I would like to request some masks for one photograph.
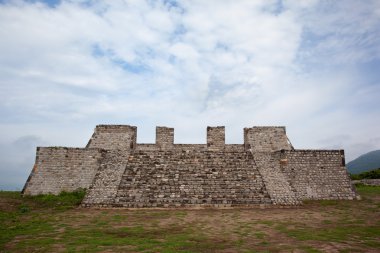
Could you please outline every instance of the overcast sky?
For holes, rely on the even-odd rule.
[[[345,149],[348,162],[366,152],[380,148],[380,0],[302,1],[235,0],[163,1],[0,1],[0,189],[21,189],[33,166],[36,146],[67,146],[84,147],[97,124],[130,124],[138,127],[138,142],[155,142],[155,125],[175,127],[175,143],[206,143],[206,126],[226,125],[226,143],[243,143],[243,127],[274,125],[285,125],[292,144],[297,148]]]

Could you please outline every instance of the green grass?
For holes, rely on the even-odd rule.
[[[80,189],[74,192],[62,192],[58,195],[48,194],[44,195],[30,196],[25,196],[24,198],[31,201],[35,202],[39,207],[48,208],[58,209],[63,210],[74,208],[80,204],[85,195],[85,191],[84,189]]]
[[[266,234],[260,231],[256,232],[255,233],[255,237],[258,239],[263,239],[266,235]]]
[[[302,241],[306,240],[323,241],[337,242],[341,242],[349,240],[355,240],[356,238],[360,238],[367,241],[376,241],[379,235],[379,226],[365,226],[362,224],[357,226],[351,225],[347,226],[343,224],[334,224],[330,226],[319,228],[305,226],[304,224],[300,225],[296,225],[296,228],[288,228],[288,224],[278,225],[277,228],[278,230],[290,236]]]
[[[314,224],[287,222],[289,223],[284,222],[276,226],[276,229],[290,237],[294,238],[300,241],[317,241],[340,242],[345,242],[349,241],[354,242],[362,242],[363,245],[380,249],[380,234],[379,209],[373,209],[374,213],[371,213],[371,216],[366,216],[366,214],[371,208],[361,210],[354,205],[358,202],[330,200],[323,200],[319,201],[310,201],[306,202],[306,205],[310,204],[317,205],[321,207],[334,207],[335,221],[329,220],[323,220],[321,224],[316,224],[320,226]],[[364,196],[365,199],[370,200],[366,202],[363,201],[359,204],[373,204],[371,197],[380,196],[380,187],[360,185],[357,188],[358,193]],[[357,213],[352,213],[350,208],[354,209]],[[340,212],[336,210],[342,209],[346,212]],[[373,214],[376,218],[375,220],[371,220]],[[370,205],[362,207],[365,208]]]
[[[142,210],[106,209],[102,210],[77,208],[85,193],[81,191],[73,193],[62,193],[58,196],[50,195],[43,195],[32,197],[21,197],[18,192],[0,192],[0,252],[169,252],[218,252],[224,250],[230,252],[293,252],[327,252],[330,246],[339,247],[339,252],[353,252],[380,251],[380,217],[379,213],[380,187],[358,186],[357,190],[364,198],[359,201],[310,201],[300,208],[288,209],[278,209],[182,210],[171,209],[165,210]]]
[[[71,193],[63,192],[58,195],[43,195],[22,197],[19,192],[14,192],[0,191],[0,199],[10,200],[9,207],[8,205],[9,210],[2,208],[0,210],[0,248],[4,246],[7,242],[16,237],[28,237],[33,235],[54,233],[54,222],[55,222],[53,214],[77,207],[80,203],[84,196],[85,192],[84,190],[80,190]],[[35,240],[35,245],[39,247],[38,251],[44,251],[42,246],[55,241],[48,237],[46,238],[42,237]],[[28,242],[20,242],[19,246],[21,247]]]
[[[369,196],[373,196],[380,195],[380,187],[378,186],[370,186],[368,185],[358,184],[355,186],[357,190],[360,195]]]

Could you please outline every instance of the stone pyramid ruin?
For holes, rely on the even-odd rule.
[[[356,194],[345,167],[344,150],[312,150],[294,149],[287,137],[285,127],[253,127],[244,129],[244,144],[225,144],[225,127],[207,127],[207,144],[174,144],[174,128],[156,127],[156,144],[141,144],[136,142],[137,128],[129,125],[98,125],[85,148],[49,147],[38,147],[34,166],[23,190],[23,195],[58,194],[62,191],[73,191],[79,188],[87,188],[86,195],[82,203],[82,207],[116,207],[131,208],[154,207],[206,207],[263,206],[278,205],[282,206],[297,205],[308,199],[354,199]]]

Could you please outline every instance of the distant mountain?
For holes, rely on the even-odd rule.
[[[352,174],[357,174],[368,171],[380,168],[380,150],[375,150],[360,156],[352,161],[346,164],[347,170]]]

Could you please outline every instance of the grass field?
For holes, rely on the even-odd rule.
[[[356,188],[362,197],[361,201],[311,201],[298,208],[278,209],[219,209],[185,210],[174,209],[162,210],[150,210],[146,209],[134,210],[108,209],[99,210],[76,208],[85,192],[79,192],[72,194],[64,193],[58,196],[21,197],[19,192],[0,192],[0,252],[380,252],[380,187],[360,186]]]

